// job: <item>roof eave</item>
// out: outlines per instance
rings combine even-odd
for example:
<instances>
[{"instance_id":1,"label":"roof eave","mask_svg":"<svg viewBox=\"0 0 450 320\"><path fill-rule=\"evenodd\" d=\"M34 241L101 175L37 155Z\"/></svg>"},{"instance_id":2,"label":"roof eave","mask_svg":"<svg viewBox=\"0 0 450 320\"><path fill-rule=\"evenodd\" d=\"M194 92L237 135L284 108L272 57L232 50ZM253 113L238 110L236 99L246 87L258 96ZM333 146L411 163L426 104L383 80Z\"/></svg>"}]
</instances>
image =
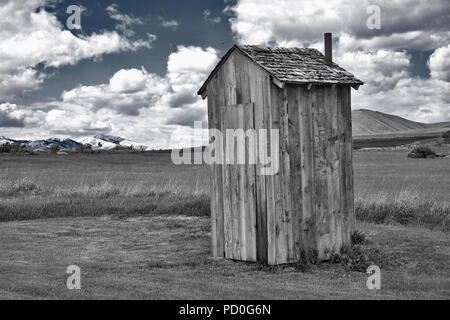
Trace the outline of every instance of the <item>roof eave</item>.
<instances>
[{"instance_id":1,"label":"roof eave","mask_svg":"<svg viewBox=\"0 0 450 320\"><path fill-rule=\"evenodd\" d=\"M365 84L365 83L359 80L355 81L306 81L308 80L302 81L283 81L272 75L273 79L272 79L275 84L279 87L282 88L285 84L302 85L341 85L350 86L356 90L358 90L360 86ZM206 99L207 95L206 89L207 81L197 93L199 95L201 95L202 99Z\"/></svg>"},{"instance_id":2,"label":"roof eave","mask_svg":"<svg viewBox=\"0 0 450 320\"><path fill-rule=\"evenodd\" d=\"M235 49L237 49L247 57L250 59L263 69L278 82L280 83L284 83L284 81L283 81L260 63L257 61L250 55L240 48L240 46L235 44L232 48L230 48L227 52L221 59L214 69L213 69L208 77L199 90L198 89L197 95L201 95L202 99L205 99L207 96L207 85L212 78L218 70Z\"/></svg>"},{"instance_id":3,"label":"roof eave","mask_svg":"<svg viewBox=\"0 0 450 320\"><path fill-rule=\"evenodd\" d=\"M323 85L348 85L352 86L357 85L364 85L364 82L361 81L357 79L354 81L351 80L347 81L333 81L335 80L324 81L312 80L314 81L308 80L300 80L296 81L292 80L279 80L282 82L286 84L302 84Z\"/></svg>"},{"instance_id":4,"label":"roof eave","mask_svg":"<svg viewBox=\"0 0 450 320\"><path fill-rule=\"evenodd\" d=\"M237 45L233 45L224 55L220 60L215 67L211 72L199 90L198 89L197 95L201 95L202 99L205 99L207 96L207 85L209 82L225 61L238 46Z\"/></svg>"}]
</instances>

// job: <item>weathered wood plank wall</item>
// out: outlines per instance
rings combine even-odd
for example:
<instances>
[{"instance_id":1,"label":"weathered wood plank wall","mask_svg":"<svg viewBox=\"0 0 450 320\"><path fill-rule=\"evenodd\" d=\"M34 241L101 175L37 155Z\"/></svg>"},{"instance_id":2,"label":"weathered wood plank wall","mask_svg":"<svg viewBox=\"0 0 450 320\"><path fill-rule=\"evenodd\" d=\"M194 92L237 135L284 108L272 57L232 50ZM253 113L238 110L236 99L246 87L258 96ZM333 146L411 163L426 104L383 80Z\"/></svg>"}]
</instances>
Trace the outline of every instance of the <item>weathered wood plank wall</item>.
<instances>
[{"instance_id":1,"label":"weathered wood plank wall","mask_svg":"<svg viewBox=\"0 0 450 320\"><path fill-rule=\"evenodd\" d=\"M350 86L315 85L309 91L306 86L294 86L288 85L287 89L297 92L289 96L288 104L298 108L289 108L290 115L298 112L299 118L298 133L292 127L290 137L291 157L296 158L294 145L300 145L300 172L295 171L297 160L291 161L291 169L294 173L295 179L299 176L300 182L292 183L293 203L294 212L302 211L295 220L301 227L294 225L294 233L298 229L300 235L295 237L302 243L303 252L310 256L317 254L320 259L326 258L329 253L338 251L342 246L350 244L350 236L355 228L355 222L353 208L353 193L351 117ZM300 191L294 191L300 186Z\"/></svg>"},{"instance_id":2,"label":"weathered wood plank wall","mask_svg":"<svg viewBox=\"0 0 450 320\"><path fill-rule=\"evenodd\" d=\"M224 257L232 259L251 261L267 261L267 238L265 210L261 207L264 191L265 183L264 177L257 175L258 165L241 165L213 164L212 169L212 195L211 199L212 227L213 255L218 258ZM239 52L234 52L227 60L208 85L208 109L215 109L208 112L209 128L220 129L225 136L225 128L234 129L238 128L245 129L264 127L264 98L268 102L268 90L261 87L265 84L268 89L268 82L264 83L267 76L265 72ZM246 158L256 155L256 150L246 150ZM251 102L253 103L251 109L247 105ZM221 111L221 107L229 110ZM262 96L266 91L267 97ZM224 144L224 150L228 148ZM269 110L268 105L265 110ZM228 153L224 152L224 156Z\"/></svg>"}]
</instances>

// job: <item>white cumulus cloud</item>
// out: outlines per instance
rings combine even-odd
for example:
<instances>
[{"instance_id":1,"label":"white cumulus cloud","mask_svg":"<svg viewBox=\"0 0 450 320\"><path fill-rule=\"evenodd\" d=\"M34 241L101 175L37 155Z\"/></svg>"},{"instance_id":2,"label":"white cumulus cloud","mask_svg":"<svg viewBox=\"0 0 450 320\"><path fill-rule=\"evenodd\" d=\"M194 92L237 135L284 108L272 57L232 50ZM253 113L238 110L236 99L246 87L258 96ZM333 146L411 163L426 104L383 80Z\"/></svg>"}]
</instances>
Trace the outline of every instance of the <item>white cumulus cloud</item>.
<instances>
[{"instance_id":1,"label":"white cumulus cloud","mask_svg":"<svg viewBox=\"0 0 450 320\"><path fill-rule=\"evenodd\" d=\"M431 76L434 78L449 82L450 82L450 44L445 47L438 48L431 56L429 62L429 67L431 72Z\"/></svg>"},{"instance_id":2,"label":"white cumulus cloud","mask_svg":"<svg viewBox=\"0 0 450 320\"><path fill-rule=\"evenodd\" d=\"M392 113L419 121L443 121L450 120L449 89L450 71L450 36L449 25L450 7L447 0L436 0L431 2L426 0L363 0L359 1L341 0L318 1L314 0L301 0L297 1L283 0L240 0L235 3L228 5L225 11L231 15L230 21L232 30L237 41L241 43L280 46L313 47L323 51L323 32L332 32L334 40L334 60L366 83L359 91L353 93L354 99L352 104L354 108L368 108ZM411 74L411 55L407 52L414 51L434 51L428 64L432 79L423 79ZM381 29L371 29L367 28L367 20L372 12L367 13L367 8L372 5L379 6L381 15Z\"/></svg>"},{"instance_id":3,"label":"white cumulus cloud","mask_svg":"<svg viewBox=\"0 0 450 320\"><path fill-rule=\"evenodd\" d=\"M155 39L153 35L149 35L148 39L137 39L133 41L115 31L105 31L88 35L75 35L68 30L58 20L55 15L44 10L45 0L25 0L21 1L7 0L1 0L0 4L0 61L3 61L0 65L0 94L4 97L11 97L21 91L36 89L46 76L42 71L37 71L36 66L40 64L45 67L60 67L64 65L73 65L84 59L97 58L105 54L129 50L133 51L143 47L150 48L151 42Z\"/></svg>"}]
</instances>

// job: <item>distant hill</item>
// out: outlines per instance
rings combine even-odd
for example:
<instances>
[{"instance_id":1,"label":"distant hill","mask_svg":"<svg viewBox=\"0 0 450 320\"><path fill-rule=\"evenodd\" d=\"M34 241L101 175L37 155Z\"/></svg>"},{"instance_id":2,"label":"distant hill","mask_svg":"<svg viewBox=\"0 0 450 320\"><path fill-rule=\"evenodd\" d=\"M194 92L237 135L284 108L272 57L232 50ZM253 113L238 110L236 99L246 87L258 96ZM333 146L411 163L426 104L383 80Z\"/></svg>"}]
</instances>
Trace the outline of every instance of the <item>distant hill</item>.
<instances>
[{"instance_id":1,"label":"distant hill","mask_svg":"<svg viewBox=\"0 0 450 320\"><path fill-rule=\"evenodd\" d=\"M376 134L402 132L413 130L420 130L440 128L448 128L450 131L450 122L431 124L427 124L413 121L402 118L401 117L384 113L365 109L352 110L352 118L353 134L354 136Z\"/></svg>"},{"instance_id":2,"label":"distant hill","mask_svg":"<svg viewBox=\"0 0 450 320\"><path fill-rule=\"evenodd\" d=\"M376 111L364 109L352 110L352 120L353 138L354 146L358 148L365 147L379 147L405 145L417 141L430 139L433 141L440 138L445 131L450 131L450 122L445 122L428 124L409 120L396 116Z\"/></svg>"}]
</instances>

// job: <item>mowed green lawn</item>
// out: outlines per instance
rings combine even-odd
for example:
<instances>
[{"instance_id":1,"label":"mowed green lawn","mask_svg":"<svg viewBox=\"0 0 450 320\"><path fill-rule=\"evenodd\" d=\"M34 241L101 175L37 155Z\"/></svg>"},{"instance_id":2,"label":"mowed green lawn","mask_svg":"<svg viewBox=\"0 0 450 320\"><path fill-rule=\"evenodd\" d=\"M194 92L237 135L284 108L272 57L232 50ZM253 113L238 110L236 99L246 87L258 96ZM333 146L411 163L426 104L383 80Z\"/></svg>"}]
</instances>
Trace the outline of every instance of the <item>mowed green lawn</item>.
<instances>
[{"instance_id":1,"label":"mowed green lawn","mask_svg":"<svg viewBox=\"0 0 450 320\"><path fill-rule=\"evenodd\" d=\"M364 232L370 241L366 249L376 249L383 253L382 290L372 291L366 288L367 274L350 270L342 264L322 264L300 271L291 266L273 268L231 261L212 261L209 252L208 185L209 179L207 166L175 166L170 163L170 154L137 153L133 154L93 154L16 156L12 155L0 155L0 221L0 258L0 298L28 298L32 299L61 298L134 298L165 299L280 298L284 299L345 298L388 299L450 298L450 233L414 225L358 223L358 228ZM441 207L448 206L450 191L450 159L416 160L406 159L406 153L398 151L355 152L355 183L356 203L366 203L378 198L389 200L419 202L431 199ZM71 264L81 267L82 291L71 291L66 288L66 268Z\"/></svg>"}]
</instances>

